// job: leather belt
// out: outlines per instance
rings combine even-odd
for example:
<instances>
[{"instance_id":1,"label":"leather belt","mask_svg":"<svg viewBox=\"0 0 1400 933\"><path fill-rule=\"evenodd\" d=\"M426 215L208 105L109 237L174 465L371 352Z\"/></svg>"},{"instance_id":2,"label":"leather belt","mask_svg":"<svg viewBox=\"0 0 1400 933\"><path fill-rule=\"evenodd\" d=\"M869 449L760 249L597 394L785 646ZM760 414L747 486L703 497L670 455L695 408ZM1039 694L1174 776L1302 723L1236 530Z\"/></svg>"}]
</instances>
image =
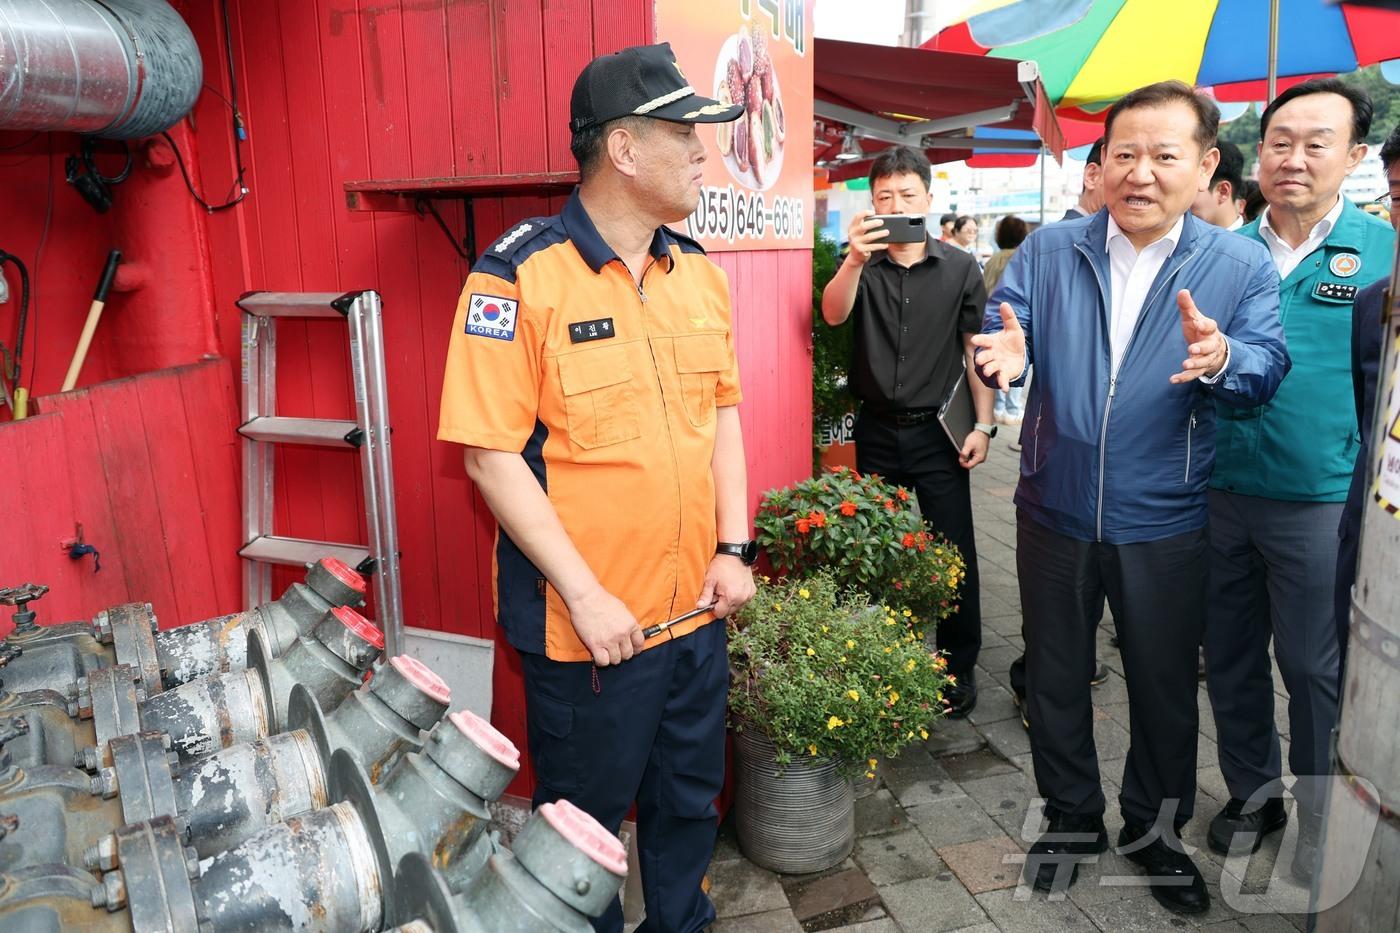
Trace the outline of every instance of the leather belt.
<instances>
[{"instance_id":1,"label":"leather belt","mask_svg":"<svg viewBox=\"0 0 1400 933\"><path fill-rule=\"evenodd\" d=\"M937 417L937 411L933 409L917 409L915 410L891 411L869 411L870 416L878 420L901 426L911 426L925 423Z\"/></svg>"}]
</instances>

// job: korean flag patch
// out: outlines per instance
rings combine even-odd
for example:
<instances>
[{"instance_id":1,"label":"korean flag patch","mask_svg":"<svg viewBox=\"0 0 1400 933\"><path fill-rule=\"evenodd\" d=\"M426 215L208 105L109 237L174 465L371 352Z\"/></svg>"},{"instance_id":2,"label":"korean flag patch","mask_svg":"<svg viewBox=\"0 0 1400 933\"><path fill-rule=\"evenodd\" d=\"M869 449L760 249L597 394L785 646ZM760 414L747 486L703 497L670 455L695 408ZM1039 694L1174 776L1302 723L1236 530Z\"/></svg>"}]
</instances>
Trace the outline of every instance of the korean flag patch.
<instances>
[{"instance_id":1,"label":"korean flag patch","mask_svg":"<svg viewBox=\"0 0 1400 933\"><path fill-rule=\"evenodd\" d=\"M512 342L515 332L518 313L518 301L482 293L471 293L468 305L465 332L470 335L486 337Z\"/></svg>"}]
</instances>

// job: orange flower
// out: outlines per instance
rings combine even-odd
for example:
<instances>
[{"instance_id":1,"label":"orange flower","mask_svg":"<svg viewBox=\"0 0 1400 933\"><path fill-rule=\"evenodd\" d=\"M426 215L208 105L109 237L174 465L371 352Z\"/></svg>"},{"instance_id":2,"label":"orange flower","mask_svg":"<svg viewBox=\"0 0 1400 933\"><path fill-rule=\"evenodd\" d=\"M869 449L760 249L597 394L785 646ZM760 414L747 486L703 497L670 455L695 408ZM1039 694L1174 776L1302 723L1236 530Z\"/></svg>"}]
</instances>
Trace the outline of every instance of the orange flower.
<instances>
[{"instance_id":1,"label":"orange flower","mask_svg":"<svg viewBox=\"0 0 1400 933\"><path fill-rule=\"evenodd\" d=\"M909 493L902 487L897 490L897 496L901 501L906 502L909 500Z\"/></svg>"},{"instance_id":2,"label":"orange flower","mask_svg":"<svg viewBox=\"0 0 1400 933\"><path fill-rule=\"evenodd\" d=\"M811 522L806 518L799 518L796 523L796 530L801 534L808 534L811 529Z\"/></svg>"},{"instance_id":3,"label":"orange flower","mask_svg":"<svg viewBox=\"0 0 1400 933\"><path fill-rule=\"evenodd\" d=\"M827 520L825 513L821 511L812 511L808 517L812 525L818 528L826 528Z\"/></svg>"},{"instance_id":4,"label":"orange flower","mask_svg":"<svg viewBox=\"0 0 1400 933\"><path fill-rule=\"evenodd\" d=\"M884 506L887 511L892 512L896 512L896 507L892 499L886 499L884 502Z\"/></svg>"},{"instance_id":5,"label":"orange flower","mask_svg":"<svg viewBox=\"0 0 1400 933\"><path fill-rule=\"evenodd\" d=\"M906 533L903 538L902 543L903 547L907 548L911 548L915 546L916 540L914 533Z\"/></svg>"},{"instance_id":6,"label":"orange flower","mask_svg":"<svg viewBox=\"0 0 1400 933\"><path fill-rule=\"evenodd\" d=\"M849 517L855 515L857 510L857 505L853 501L845 500L840 505L839 510L842 515Z\"/></svg>"}]
</instances>

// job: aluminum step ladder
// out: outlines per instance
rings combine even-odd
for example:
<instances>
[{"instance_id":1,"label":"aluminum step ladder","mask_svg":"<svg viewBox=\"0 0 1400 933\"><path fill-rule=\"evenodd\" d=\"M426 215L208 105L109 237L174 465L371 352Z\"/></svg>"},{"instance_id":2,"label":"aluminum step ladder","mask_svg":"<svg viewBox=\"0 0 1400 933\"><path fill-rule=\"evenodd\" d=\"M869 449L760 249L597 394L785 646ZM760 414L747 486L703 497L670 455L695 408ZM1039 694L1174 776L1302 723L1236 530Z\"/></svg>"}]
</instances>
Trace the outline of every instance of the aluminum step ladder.
<instances>
[{"instance_id":1,"label":"aluminum step ladder","mask_svg":"<svg viewBox=\"0 0 1400 933\"><path fill-rule=\"evenodd\" d=\"M272 599L272 564L304 566L326 556L335 556L373 580L378 621L386 637L386 657L402 651L403 614L383 345L380 295L372 290L342 293L249 292L237 301L242 314L242 378L244 422L237 431L243 438L244 476L244 570L245 606L251 608ZM369 543L364 545L309 540L276 535L274 531L274 447L277 443L359 449ZM276 415L276 319L338 318L348 325L356 411L354 421L283 417Z\"/></svg>"}]
</instances>

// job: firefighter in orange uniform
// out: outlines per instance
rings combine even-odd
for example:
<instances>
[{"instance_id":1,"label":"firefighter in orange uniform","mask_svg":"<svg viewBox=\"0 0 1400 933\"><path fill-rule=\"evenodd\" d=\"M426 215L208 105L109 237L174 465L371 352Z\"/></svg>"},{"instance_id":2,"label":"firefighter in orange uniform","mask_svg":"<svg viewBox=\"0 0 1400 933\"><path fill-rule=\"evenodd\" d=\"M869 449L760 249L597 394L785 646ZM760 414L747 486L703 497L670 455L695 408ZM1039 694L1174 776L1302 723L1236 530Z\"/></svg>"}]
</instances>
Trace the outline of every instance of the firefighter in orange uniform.
<instances>
[{"instance_id":1,"label":"firefighter in orange uniform","mask_svg":"<svg viewBox=\"0 0 1400 933\"><path fill-rule=\"evenodd\" d=\"M635 800L647 932L688 933L709 927L716 913L700 886L713 849L724 764L724 719L728 673L724 619L754 594L745 461L737 405L741 399L726 277L695 242L665 226L682 220L697 206L705 150L693 124L736 120L744 111L694 94L666 44L625 49L586 65L573 90L570 131L582 181L559 215L522 221L486 250L463 287L448 351L438 438L466 445L465 467L498 520L494 580L498 621L521 656L525 682L529 747L537 780L534 804L566 797L615 832ZM643 630L712 603L714 609L647 638ZM610 933L623 929L617 902L593 926Z\"/></svg>"}]
</instances>

